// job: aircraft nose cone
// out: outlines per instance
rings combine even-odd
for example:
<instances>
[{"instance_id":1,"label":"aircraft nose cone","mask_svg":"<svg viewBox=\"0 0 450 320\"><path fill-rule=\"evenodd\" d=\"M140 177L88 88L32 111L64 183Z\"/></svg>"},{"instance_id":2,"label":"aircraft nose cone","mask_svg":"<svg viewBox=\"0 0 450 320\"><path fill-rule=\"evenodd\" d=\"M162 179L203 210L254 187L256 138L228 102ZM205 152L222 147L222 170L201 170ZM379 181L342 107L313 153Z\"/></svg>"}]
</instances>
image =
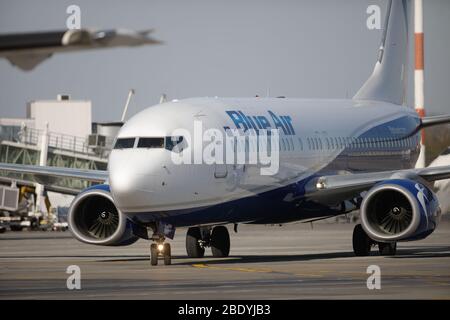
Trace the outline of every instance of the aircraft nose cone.
<instances>
[{"instance_id":1,"label":"aircraft nose cone","mask_svg":"<svg viewBox=\"0 0 450 320\"><path fill-rule=\"evenodd\" d=\"M139 166L131 157L123 155L117 156L111 154L109 162L109 180L111 192L116 205L123 213L139 211L144 210L148 204L154 193L153 186L153 180L152 176L141 171L139 171Z\"/></svg>"}]
</instances>

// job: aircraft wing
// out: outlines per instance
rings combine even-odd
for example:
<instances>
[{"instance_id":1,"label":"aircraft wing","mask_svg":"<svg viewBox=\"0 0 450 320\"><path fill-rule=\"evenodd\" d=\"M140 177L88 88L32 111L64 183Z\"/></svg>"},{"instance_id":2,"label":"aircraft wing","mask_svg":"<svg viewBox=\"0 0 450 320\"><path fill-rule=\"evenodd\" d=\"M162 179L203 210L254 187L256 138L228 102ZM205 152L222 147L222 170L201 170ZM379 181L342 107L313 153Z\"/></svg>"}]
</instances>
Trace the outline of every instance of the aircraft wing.
<instances>
[{"instance_id":1,"label":"aircraft wing","mask_svg":"<svg viewBox=\"0 0 450 320\"><path fill-rule=\"evenodd\" d=\"M79 50L97 49L124 46L136 46L150 44L160 44L163 43L151 37L152 30L136 31L122 29L100 30L78 29L76 30L66 30L46 32L23 33L17 34L6 34L0 35L0 56L8 60L14 65L23 70L31 70L40 63L58 52L67 52Z\"/></svg>"},{"instance_id":2,"label":"aircraft wing","mask_svg":"<svg viewBox=\"0 0 450 320\"><path fill-rule=\"evenodd\" d=\"M83 180L98 183L104 183L108 178L108 172L101 170L89 170L70 168L48 166L26 165L4 163L0 163L0 172L5 172L7 177L11 174L26 174L30 176L33 181L45 185L49 185L54 183L61 179L67 179L67 178Z\"/></svg>"},{"instance_id":3,"label":"aircraft wing","mask_svg":"<svg viewBox=\"0 0 450 320\"><path fill-rule=\"evenodd\" d=\"M450 166L440 166L438 167L430 167L418 169L408 169L392 171L387 171L367 173L355 173L339 175L328 175L316 177L309 181L305 187L305 192L307 196L320 202L331 203L341 201L345 199L349 199L360 193L368 190L377 183L389 179L400 179L421 180L427 182L432 182L439 180L450 178Z\"/></svg>"},{"instance_id":4,"label":"aircraft wing","mask_svg":"<svg viewBox=\"0 0 450 320\"><path fill-rule=\"evenodd\" d=\"M429 182L450 178L450 166L441 166L416 169L409 169L393 171L387 171L367 173L357 173L337 175L328 175L315 177L308 182L305 187L305 195L314 200L324 203L331 204L346 200L356 196L360 193L368 190L377 183L389 179L399 179L422 180ZM100 170L90 170L56 167L0 163L0 170L7 173L26 174L30 175L34 181L44 185L49 185L56 182L60 179L73 178L98 183L104 183L108 178L108 172Z\"/></svg>"}]
</instances>

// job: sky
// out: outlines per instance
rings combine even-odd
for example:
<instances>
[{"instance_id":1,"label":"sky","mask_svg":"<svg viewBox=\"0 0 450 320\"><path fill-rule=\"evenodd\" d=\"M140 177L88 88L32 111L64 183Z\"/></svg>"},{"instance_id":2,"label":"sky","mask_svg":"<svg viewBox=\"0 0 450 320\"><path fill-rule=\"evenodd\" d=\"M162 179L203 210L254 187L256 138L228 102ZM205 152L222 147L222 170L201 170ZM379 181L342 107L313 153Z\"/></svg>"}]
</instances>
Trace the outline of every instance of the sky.
<instances>
[{"instance_id":1,"label":"sky","mask_svg":"<svg viewBox=\"0 0 450 320\"><path fill-rule=\"evenodd\" d=\"M55 55L30 72L24 72L0 58L0 117L25 117L26 101L55 98L58 93L70 94L73 99L88 99L93 101L93 121L120 121L129 88L134 88L136 93L129 106L129 116L157 103L161 94L166 93L169 99L208 96L238 97L261 96L282 96L300 98L351 98L372 72L382 31L367 29L366 22L368 15L365 11L369 5L379 5L384 17L387 0L240 0L178 0L116 1L82 0L0 0L0 33L8 33L66 29L66 7L75 4L81 8L81 28L123 28L139 30L155 29L153 37L165 41L163 45L78 52ZM424 0L425 52L425 105L428 114L450 114L450 0ZM412 63L410 63L408 94L408 104L413 105L413 96Z\"/></svg>"}]
</instances>

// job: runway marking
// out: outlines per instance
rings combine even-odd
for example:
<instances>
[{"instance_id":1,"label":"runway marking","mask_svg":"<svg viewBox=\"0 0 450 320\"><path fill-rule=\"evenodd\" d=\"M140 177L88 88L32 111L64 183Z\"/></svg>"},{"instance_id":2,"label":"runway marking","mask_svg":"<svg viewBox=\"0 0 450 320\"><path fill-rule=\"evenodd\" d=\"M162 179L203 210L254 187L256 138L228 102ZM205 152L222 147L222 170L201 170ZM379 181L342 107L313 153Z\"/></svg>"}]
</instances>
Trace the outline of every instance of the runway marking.
<instances>
[{"instance_id":1,"label":"runway marking","mask_svg":"<svg viewBox=\"0 0 450 320\"><path fill-rule=\"evenodd\" d=\"M192 266L196 268L203 268L219 270L236 271L246 272L263 273L271 273L275 272L271 269L265 268L260 269L250 268L230 267L224 267L212 266L205 264L193 264Z\"/></svg>"},{"instance_id":2,"label":"runway marking","mask_svg":"<svg viewBox=\"0 0 450 320\"><path fill-rule=\"evenodd\" d=\"M313 273L299 273L282 271L265 268L258 269L254 268L230 267L226 267L212 266L205 264L193 264L192 266L196 268L212 269L216 270L237 271L243 272L262 273L274 273L290 275L301 277L314 278L321 278L328 277L331 275L340 275L349 276L355 279L362 280L366 279L366 274L360 273L358 272L342 271L320 270ZM434 278L432 275L426 274L421 275L416 273L407 273L405 274L385 274L385 278L386 277L391 280L400 277L411 277L413 280L418 278L426 281L430 278ZM449 286L450 284L440 281L435 281L435 284L442 286Z\"/></svg>"},{"instance_id":3,"label":"runway marking","mask_svg":"<svg viewBox=\"0 0 450 320\"><path fill-rule=\"evenodd\" d=\"M275 273L291 275L305 277L313 277L320 278L324 276L317 274L308 274L294 273L279 271L267 268L263 268L259 269L253 268L231 267L224 267L212 266L205 264L193 264L192 267L197 268L212 269L216 270L237 271L243 272L260 273Z\"/></svg>"},{"instance_id":4,"label":"runway marking","mask_svg":"<svg viewBox=\"0 0 450 320\"><path fill-rule=\"evenodd\" d=\"M293 275L297 276L306 277L321 278L323 277L323 275L317 274L308 274L294 273Z\"/></svg>"}]
</instances>

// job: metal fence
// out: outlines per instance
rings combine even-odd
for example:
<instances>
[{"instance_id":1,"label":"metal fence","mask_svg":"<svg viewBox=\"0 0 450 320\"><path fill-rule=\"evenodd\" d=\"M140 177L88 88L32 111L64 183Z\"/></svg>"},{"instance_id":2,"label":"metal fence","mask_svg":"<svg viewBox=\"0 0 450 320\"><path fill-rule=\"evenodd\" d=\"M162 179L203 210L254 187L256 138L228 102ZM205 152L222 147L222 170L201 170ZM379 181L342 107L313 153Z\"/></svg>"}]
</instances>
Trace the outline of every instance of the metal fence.
<instances>
[{"instance_id":1,"label":"metal fence","mask_svg":"<svg viewBox=\"0 0 450 320\"><path fill-rule=\"evenodd\" d=\"M59 150L69 152L94 155L103 158L107 157L111 148L112 141L108 141L104 146L92 146L88 144L88 137L85 138L74 136L59 133L49 132L48 135L48 144L49 148L53 148ZM30 145L39 145L44 130L40 130L32 128L23 128L8 126L0 126L0 141L3 140L15 142Z\"/></svg>"}]
</instances>

